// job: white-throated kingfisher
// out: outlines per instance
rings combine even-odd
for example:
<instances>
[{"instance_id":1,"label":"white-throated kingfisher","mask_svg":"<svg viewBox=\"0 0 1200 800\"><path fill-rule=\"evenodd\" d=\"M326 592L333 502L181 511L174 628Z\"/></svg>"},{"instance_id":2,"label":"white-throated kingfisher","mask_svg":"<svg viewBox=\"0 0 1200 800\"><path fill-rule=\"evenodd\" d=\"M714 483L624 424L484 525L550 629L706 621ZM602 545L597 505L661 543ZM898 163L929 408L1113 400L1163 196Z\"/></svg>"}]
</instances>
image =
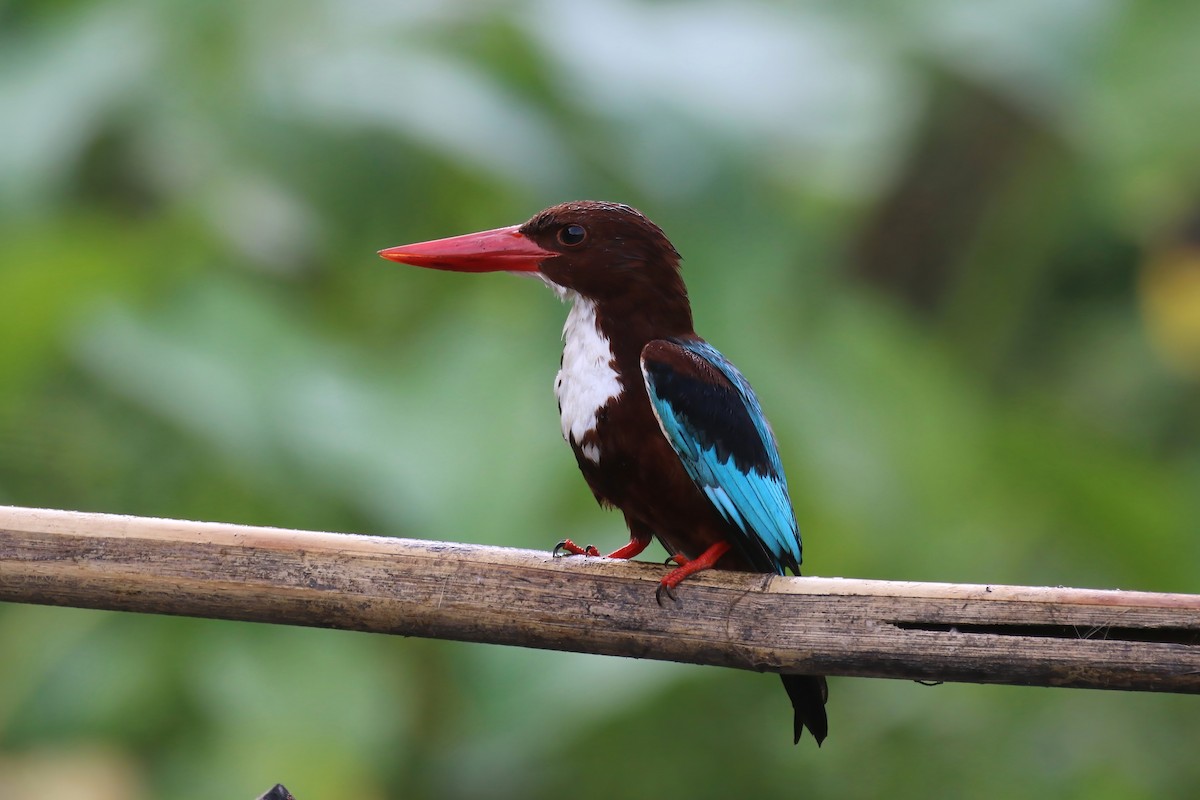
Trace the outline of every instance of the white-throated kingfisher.
<instances>
[{"instance_id":1,"label":"white-throated kingfisher","mask_svg":"<svg viewBox=\"0 0 1200 800\"><path fill-rule=\"evenodd\" d=\"M680 255L657 225L628 205L583 200L552 206L520 225L381 250L383 258L416 266L463 272L505 271L536 276L572 305L563 331L564 349L555 384L563 434L598 502L623 511L631 540L608 557L633 558L657 536L677 566L661 580L656 597L675 597L674 589L689 574L712 567L764 573L799 572L803 548L774 437L751 386L730 362L694 332L688 295L680 273ZM816 675L781 675L795 712L795 741L806 726L820 745L827 733L825 678ZM595 546L580 547L567 538L555 546L555 554L600 555Z\"/></svg>"}]
</instances>

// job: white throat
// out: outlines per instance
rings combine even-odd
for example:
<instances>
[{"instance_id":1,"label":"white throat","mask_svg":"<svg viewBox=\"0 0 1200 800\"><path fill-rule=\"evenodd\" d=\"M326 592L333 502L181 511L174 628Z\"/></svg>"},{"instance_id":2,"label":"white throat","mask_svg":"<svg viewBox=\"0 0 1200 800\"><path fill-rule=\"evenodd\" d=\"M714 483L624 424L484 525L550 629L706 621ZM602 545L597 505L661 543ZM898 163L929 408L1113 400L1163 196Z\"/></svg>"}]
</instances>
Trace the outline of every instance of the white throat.
<instances>
[{"instance_id":1,"label":"white throat","mask_svg":"<svg viewBox=\"0 0 1200 800\"><path fill-rule=\"evenodd\" d=\"M560 410L563 437L570 443L580 444L588 433L595 430L600 409L621 394L622 388L617 372L613 366L614 355L609 341L600 330L596 316L595 302L572 291L553 286L563 299L572 304L563 329L564 348L561 367L555 380L555 393ZM594 463L599 463L601 456L599 447L590 442L582 446L583 455Z\"/></svg>"}]
</instances>

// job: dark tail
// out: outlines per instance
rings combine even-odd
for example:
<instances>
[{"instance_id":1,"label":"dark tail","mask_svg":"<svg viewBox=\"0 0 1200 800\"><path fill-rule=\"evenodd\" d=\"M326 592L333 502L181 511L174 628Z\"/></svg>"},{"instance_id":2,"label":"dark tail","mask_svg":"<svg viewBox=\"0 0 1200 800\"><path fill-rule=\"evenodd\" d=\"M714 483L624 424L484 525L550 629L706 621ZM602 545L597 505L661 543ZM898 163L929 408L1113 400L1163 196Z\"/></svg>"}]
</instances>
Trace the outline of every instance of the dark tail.
<instances>
[{"instance_id":1,"label":"dark tail","mask_svg":"<svg viewBox=\"0 0 1200 800\"><path fill-rule=\"evenodd\" d=\"M828 690L825 678L821 676L782 674L781 678L794 709L794 728L795 742L798 743L806 726L819 745L827 738L828 726L825 706L828 696Z\"/></svg>"}]
</instances>

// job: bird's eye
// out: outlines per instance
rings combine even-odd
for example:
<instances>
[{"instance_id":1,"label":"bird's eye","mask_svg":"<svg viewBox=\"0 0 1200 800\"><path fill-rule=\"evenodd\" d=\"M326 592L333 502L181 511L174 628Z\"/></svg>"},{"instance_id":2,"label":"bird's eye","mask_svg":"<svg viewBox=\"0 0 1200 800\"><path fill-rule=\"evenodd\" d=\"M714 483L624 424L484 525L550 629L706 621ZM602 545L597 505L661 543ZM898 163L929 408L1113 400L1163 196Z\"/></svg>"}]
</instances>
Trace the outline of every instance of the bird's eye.
<instances>
[{"instance_id":1,"label":"bird's eye","mask_svg":"<svg viewBox=\"0 0 1200 800\"><path fill-rule=\"evenodd\" d=\"M583 242L586 237L586 230L581 226L577 224L571 224L562 227L558 232L557 238L560 243L566 246L574 246Z\"/></svg>"}]
</instances>

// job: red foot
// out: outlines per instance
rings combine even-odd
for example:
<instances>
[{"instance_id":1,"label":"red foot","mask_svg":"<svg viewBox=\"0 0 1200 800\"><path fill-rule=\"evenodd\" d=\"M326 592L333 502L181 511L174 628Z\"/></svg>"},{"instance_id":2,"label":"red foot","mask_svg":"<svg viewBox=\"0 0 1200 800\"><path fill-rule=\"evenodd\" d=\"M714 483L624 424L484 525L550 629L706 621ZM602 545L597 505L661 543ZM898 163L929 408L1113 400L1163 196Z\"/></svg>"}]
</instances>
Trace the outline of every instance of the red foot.
<instances>
[{"instance_id":1,"label":"red foot","mask_svg":"<svg viewBox=\"0 0 1200 800\"><path fill-rule=\"evenodd\" d=\"M712 568L723 555L728 552L731 546L727 541L717 541L699 556L691 560L678 554L671 558L680 565L661 579L660 585L656 591L656 599L661 606L664 592L672 601L676 601L675 587L688 576L700 571Z\"/></svg>"},{"instance_id":2,"label":"red foot","mask_svg":"<svg viewBox=\"0 0 1200 800\"><path fill-rule=\"evenodd\" d=\"M581 548L569 538L559 541L551 552L554 557L559 557L565 554L574 555L578 555L599 556L600 554L597 548L591 544Z\"/></svg>"}]
</instances>

